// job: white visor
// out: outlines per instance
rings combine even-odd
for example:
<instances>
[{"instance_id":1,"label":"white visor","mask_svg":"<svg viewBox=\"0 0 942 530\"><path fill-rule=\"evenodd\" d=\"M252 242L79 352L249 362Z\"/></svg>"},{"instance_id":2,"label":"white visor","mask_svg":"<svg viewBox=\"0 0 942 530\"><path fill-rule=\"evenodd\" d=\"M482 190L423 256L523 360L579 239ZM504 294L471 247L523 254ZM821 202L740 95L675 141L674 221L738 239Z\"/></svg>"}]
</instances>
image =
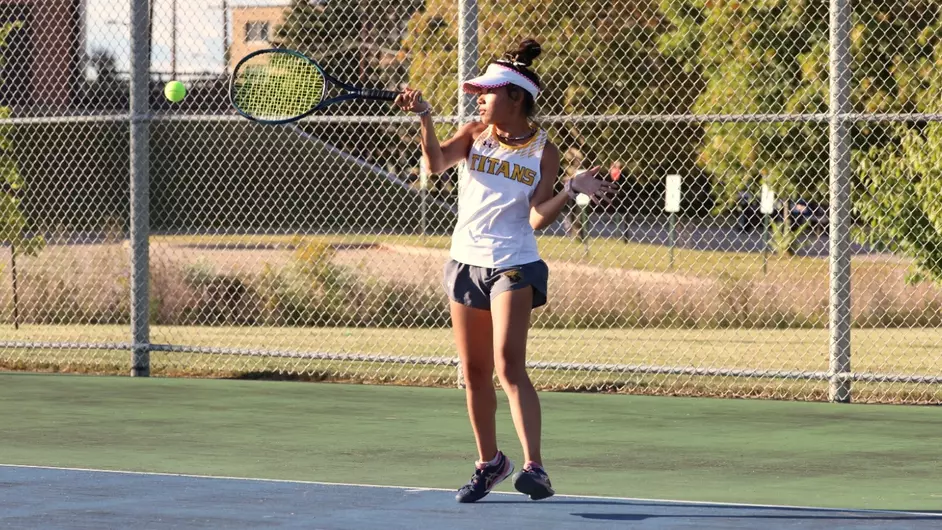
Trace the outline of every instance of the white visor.
<instances>
[{"instance_id":1,"label":"white visor","mask_svg":"<svg viewBox=\"0 0 942 530\"><path fill-rule=\"evenodd\" d=\"M495 63L491 63L487 68L484 74L466 81L462 87L465 92L472 93L479 93L483 90L513 84L529 92L535 99L540 90L537 84L512 68Z\"/></svg>"}]
</instances>

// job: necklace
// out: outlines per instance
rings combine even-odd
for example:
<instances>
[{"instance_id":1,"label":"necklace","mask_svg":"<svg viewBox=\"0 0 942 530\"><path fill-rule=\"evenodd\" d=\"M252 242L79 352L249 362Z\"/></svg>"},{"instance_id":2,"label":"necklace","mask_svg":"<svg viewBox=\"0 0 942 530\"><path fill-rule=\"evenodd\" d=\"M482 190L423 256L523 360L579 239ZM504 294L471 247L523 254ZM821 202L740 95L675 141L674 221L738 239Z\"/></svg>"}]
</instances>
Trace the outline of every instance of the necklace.
<instances>
[{"instance_id":1,"label":"necklace","mask_svg":"<svg viewBox=\"0 0 942 530\"><path fill-rule=\"evenodd\" d=\"M529 138L533 136L536 132L536 128L533 128L523 135L515 137L511 136L503 136L498 133L495 128L495 134L499 140L505 143L524 140Z\"/></svg>"}]
</instances>

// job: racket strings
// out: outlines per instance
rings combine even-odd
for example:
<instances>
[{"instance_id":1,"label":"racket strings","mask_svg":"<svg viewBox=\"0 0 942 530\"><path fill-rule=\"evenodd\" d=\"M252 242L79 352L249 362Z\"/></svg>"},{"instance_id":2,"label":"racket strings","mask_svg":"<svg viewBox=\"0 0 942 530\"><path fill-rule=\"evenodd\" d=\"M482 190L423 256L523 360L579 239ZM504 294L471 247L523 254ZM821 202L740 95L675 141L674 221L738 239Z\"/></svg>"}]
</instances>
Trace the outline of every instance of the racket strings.
<instances>
[{"instance_id":1,"label":"racket strings","mask_svg":"<svg viewBox=\"0 0 942 530\"><path fill-rule=\"evenodd\" d=\"M235 74L235 104L244 112L256 118L267 120L276 120L289 119L306 113L321 102L325 84L323 75L316 67L302 57L286 53L273 52L259 55L242 65Z\"/></svg>"}]
</instances>

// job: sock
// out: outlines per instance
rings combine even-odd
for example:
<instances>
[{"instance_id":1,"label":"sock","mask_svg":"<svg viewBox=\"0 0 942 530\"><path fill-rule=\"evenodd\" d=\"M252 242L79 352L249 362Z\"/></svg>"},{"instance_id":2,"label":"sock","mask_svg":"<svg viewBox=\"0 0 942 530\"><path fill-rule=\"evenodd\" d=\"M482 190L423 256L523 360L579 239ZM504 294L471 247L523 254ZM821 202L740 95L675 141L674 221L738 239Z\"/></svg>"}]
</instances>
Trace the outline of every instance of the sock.
<instances>
[{"instance_id":1,"label":"sock","mask_svg":"<svg viewBox=\"0 0 942 530\"><path fill-rule=\"evenodd\" d=\"M478 463L483 465L490 466L496 465L499 462L501 454L499 450L498 451L493 459L487 462L479 461Z\"/></svg>"}]
</instances>

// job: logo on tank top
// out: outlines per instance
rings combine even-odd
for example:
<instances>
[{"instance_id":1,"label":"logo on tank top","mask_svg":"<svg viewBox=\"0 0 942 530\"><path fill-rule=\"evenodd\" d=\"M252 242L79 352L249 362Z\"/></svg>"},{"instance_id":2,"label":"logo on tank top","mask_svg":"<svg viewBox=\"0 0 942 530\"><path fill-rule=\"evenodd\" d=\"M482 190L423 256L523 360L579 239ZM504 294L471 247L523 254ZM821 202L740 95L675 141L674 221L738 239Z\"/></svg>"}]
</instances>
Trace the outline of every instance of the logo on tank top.
<instances>
[{"instance_id":1,"label":"logo on tank top","mask_svg":"<svg viewBox=\"0 0 942 530\"><path fill-rule=\"evenodd\" d=\"M511 180L515 180L529 186L534 183L536 175L536 171L530 168L514 163L496 158L473 154L470 157L470 168L473 170L493 175L499 175Z\"/></svg>"}]
</instances>

